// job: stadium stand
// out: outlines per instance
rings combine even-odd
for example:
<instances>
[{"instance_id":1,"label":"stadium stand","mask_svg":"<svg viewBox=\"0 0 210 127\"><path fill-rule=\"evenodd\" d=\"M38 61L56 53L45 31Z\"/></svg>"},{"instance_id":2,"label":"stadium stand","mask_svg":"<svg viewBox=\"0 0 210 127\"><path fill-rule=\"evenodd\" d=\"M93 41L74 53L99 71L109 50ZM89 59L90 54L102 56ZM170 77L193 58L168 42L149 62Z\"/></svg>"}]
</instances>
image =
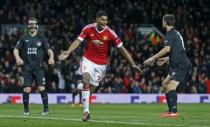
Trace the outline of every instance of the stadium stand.
<instances>
[{"instance_id":1,"label":"stadium stand","mask_svg":"<svg viewBox=\"0 0 210 127\"><path fill-rule=\"evenodd\" d=\"M147 39L143 38L139 40L136 36L136 31L140 24L152 24L160 30L162 30L161 25L161 17L166 13L174 13L177 21L177 29L179 29L184 38L187 53L193 65L192 73L188 82L186 92L189 93L210 93L210 20L210 7L209 9L210 1L208 0L164 0L161 2L158 0L146 0L142 1L134 0L127 0L123 1L117 0L93 0L89 1L79 0L61 0L63 1L55 0L36 0L32 1L26 0L0 0L0 21L1 25L6 24L26 24L29 17L38 17L39 23L46 26L44 34L47 37L52 49L54 50L55 54L59 53L61 49L66 49L70 42L74 40L85 25L94 21L95 17L95 12L100 9L106 10L109 14L110 21L109 26L114 29L123 42L125 46L130 52L136 63L140 66L144 60L156 52L159 47L153 47ZM110 51L110 63L108 67L108 71L106 76L101 83L100 87L95 91L98 93L160 93L161 87L161 82L167 74L167 69L160 69L157 65L152 66L143 76L134 73L124 59L120 55L117 50L116 51L113 46ZM12 53L13 48L20 36L25 31L22 29L13 34L1 33L0 42L0 93L17 93L22 91L20 76L22 71L21 68L15 65L15 60ZM52 67L45 64L48 88L48 91L52 93L59 92L71 92L71 83L76 83L75 78L76 72L80 58L82 56L84 44L80 48L80 49L73 53L67 61L63 62L57 61L55 66ZM66 81L63 83L59 81L63 79L62 78ZM57 74L61 71L61 75Z\"/></svg>"}]
</instances>

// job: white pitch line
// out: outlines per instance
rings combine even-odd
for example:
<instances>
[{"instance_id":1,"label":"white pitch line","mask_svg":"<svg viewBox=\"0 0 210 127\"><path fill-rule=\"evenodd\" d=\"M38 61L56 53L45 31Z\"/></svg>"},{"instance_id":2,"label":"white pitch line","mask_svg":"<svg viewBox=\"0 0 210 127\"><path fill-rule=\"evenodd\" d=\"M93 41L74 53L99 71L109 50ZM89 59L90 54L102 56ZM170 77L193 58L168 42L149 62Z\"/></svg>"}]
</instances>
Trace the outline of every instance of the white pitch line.
<instances>
[{"instance_id":1,"label":"white pitch line","mask_svg":"<svg viewBox=\"0 0 210 127\"><path fill-rule=\"evenodd\" d=\"M90 120L90 122L100 123L117 124L122 124L133 125L137 125L152 126L158 126L171 127L171 125L167 124L152 124L137 122L131 122L115 121L111 121L95 120ZM46 116L40 117L24 116L18 116L4 115L0 115L0 118L18 118L31 119L35 119L50 120L55 120L70 121L75 121L82 122L82 120L80 119L71 119L63 118L47 117ZM174 127L182 127L182 125L174 125Z\"/></svg>"}]
</instances>

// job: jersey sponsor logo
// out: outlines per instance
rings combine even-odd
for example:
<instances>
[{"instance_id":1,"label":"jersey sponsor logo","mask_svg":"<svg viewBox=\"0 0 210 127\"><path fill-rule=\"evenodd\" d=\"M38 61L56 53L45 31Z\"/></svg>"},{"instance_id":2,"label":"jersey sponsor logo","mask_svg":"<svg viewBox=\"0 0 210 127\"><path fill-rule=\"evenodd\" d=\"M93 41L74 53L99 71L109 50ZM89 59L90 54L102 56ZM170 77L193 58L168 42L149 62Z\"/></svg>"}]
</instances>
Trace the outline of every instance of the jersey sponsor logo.
<instances>
[{"instance_id":1,"label":"jersey sponsor logo","mask_svg":"<svg viewBox=\"0 0 210 127\"><path fill-rule=\"evenodd\" d=\"M37 48L28 48L27 53L28 54L37 54Z\"/></svg>"},{"instance_id":2,"label":"jersey sponsor logo","mask_svg":"<svg viewBox=\"0 0 210 127\"><path fill-rule=\"evenodd\" d=\"M39 41L36 43L38 47L39 47L43 44Z\"/></svg>"}]
</instances>

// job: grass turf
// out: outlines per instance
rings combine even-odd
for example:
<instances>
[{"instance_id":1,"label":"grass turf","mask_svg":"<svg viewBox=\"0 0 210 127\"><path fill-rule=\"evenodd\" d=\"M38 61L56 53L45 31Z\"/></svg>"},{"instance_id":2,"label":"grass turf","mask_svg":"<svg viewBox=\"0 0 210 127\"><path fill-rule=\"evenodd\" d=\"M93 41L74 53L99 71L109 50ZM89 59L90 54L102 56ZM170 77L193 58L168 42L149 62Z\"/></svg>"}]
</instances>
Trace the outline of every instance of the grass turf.
<instances>
[{"instance_id":1,"label":"grass turf","mask_svg":"<svg viewBox=\"0 0 210 127\"><path fill-rule=\"evenodd\" d=\"M166 105L158 104L91 104L91 121L87 122L82 122L81 117L82 119L82 109L78 107L80 106L72 107L66 104L54 105L50 105L50 114L41 117L40 113L42 110L42 105L35 105L31 104L30 109L31 115L27 116L24 116L23 113L22 105L2 104L0 106L0 127L83 127L81 126L90 127L180 127L210 127L210 104L179 104L178 106L180 114L180 118L162 118L158 115L163 112L167 109Z\"/></svg>"}]
</instances>

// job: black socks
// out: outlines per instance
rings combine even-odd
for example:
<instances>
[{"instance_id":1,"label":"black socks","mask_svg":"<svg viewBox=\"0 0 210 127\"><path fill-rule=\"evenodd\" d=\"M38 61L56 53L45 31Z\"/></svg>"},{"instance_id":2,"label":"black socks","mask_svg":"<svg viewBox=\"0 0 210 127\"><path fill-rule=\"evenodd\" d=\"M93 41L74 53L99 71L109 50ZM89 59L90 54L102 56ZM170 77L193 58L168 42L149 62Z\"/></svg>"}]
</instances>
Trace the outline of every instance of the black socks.
<instances>
[{"instance_id":1,"label":"black socks","mask_svg":"<svg viewBox=\"0 0 210 127\"><path fill-rule=\"evenodd\" d=\"M177 95L176 90L171 90L170 92L166 94L167 103L169 108L169 112L171 112L176 113L177 111Z\"/></svg>"},{"instance_id":2,"label":"black socks","mask_svg":"<svg viewBox=\"0 0 210 127\"><path fill-rule=\"evenodd\" d=\"M44 105L44 109L47 109L48 107L48 97L47 92L48 91L44 90L40 92L43 104Z\"/></svg>"},{"instance_id":3,"label":"black socks","mask_svg":"<svg viewBox=\"0 0 210 127\"><path fill-rule=\"evenodd\" d=\"M23 100L24 110L28 110L29 109L28 104L29 106L29 93L23 92Z\"/></svg>"}]
</instances>

